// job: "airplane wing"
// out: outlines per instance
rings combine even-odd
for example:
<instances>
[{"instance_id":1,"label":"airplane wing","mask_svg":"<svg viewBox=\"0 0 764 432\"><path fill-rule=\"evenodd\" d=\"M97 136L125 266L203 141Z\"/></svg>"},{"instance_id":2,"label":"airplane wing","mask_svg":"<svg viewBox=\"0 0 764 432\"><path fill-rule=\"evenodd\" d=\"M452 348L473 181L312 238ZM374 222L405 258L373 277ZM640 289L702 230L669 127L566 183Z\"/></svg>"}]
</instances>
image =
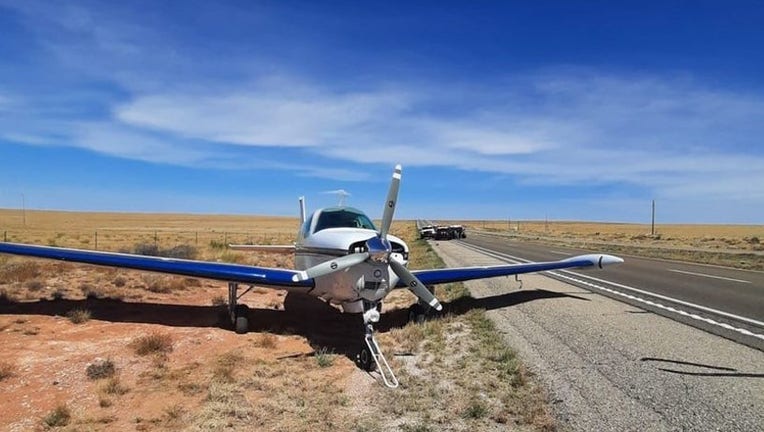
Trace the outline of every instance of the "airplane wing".
<instances>
[{"instance_id":1,"label":"airplane wing","mask_svg":"<svg viewBox=\"0 0 764 432\"><path fill-rule=\"evenodd\" d=\"M7 253L19 255L106 266L132 269L211 279L224 281L275 287L300 287L311 288L315 285L312 279L297 282L292 278L300 272L294 270L258 267L233 264L179 259L107 252L64 248L0 242L0 253Z\"/></svg>"},{"instance_id":2,"label":"airplane wing","mask_svg":"<svg viewBox=\"0 0 764 432\"><path fill-rule=\"evenodd\" d=\"M285 253L295 253L295 245L262 245L240 244L229 244L228 248L233 250L237 250L255 252Z\"/></svg>"},{"instance_id":3,"label":"airplane wing","mask_svg":"<svg viewBox=\"0 0 764 432\"><path fill-rule=\"evenodd\" d=\"M411 271L424 285L430 285L512 275L568 268L602 268L607 265L618 264L624 262L621 258L604 254L592 254L573 257L558 261L514 264L491 266L438 269ZM405 287L400 282L396 287Z\"/></svg>"}]
</instances>

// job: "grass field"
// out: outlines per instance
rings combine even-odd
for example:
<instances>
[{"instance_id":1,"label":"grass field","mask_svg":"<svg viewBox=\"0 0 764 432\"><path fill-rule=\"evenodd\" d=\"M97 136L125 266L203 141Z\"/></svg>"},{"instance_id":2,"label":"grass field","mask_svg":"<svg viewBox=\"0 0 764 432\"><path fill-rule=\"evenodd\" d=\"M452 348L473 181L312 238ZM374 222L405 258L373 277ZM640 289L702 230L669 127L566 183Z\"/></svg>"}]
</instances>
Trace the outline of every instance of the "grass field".
<instances>
[{"instance_id":1,"label":"grass field","mask_svg":"<svg viewBox=\"0 0 764 432\"><path fill-rule=\"evenodd\" d=\"M574 247L593 248L607 252L620 253L651 257L729 266L747 269L764 270L764 225L734 225L666 224L656 225L654 236L650 225L637 224L553 221L462 221L453 223L462 223L469 229L489 231L523 240L569 245Z\"/></svg>"}]
</instances>

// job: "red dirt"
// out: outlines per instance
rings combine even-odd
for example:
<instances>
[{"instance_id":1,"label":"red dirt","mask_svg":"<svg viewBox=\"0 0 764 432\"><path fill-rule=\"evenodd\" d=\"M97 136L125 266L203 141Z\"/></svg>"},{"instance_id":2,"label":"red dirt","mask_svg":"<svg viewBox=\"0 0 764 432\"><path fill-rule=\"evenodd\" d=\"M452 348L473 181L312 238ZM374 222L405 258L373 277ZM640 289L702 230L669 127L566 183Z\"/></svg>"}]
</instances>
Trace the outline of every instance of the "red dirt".
<instances>
[{"instance_id":1,"label":"red dirt","mask_svg":"<svg viewBox=\"0 0 764 432\"><path fill-rule=\"evenodd\" d=\"M224 309L211 303L213 298L227 295L225 283L179 278L163 280L174 288L168 293L147 291L147 278L155 278L144 273L44 261L28 260L38 264L38 277L45 287L30 291L26 280L0 284L0 288L18 302L0 305L0 362L12 364L14 373L0 382L0 429L14 431L42 429L42 419L59 404L66 404L72 412L73 424L86 424L97 430L173 428L172 422L160 421L173 406L182 406L185 412L192 412L202 404L206 392L183 391L183 385L208 384L220 356L228 352L241 353L247 361L272 361L291 354L311 355L314 346L330 346L338 353L352 350L351 334L344 332L351 318L339 318L329 306L309 300L297 300L294 310L307 311L310 318L305 320L305 314L284 312L284 292L258 288L241 300L253 308L251 332L240 336L225 327ZM98 358L111 359L115 364L120 381L130 390L124 395L106 395L102 389L107 380L90 380L86 375L86 366ZM173 350L165 357L158 355L139 356L131 346L133 339L154 332L169 334ZM333 363L331 376L346 376L358 371L349 359L341 357ZM93 317L83 324L74 324L64 315L71 309L88 309ZM100 407L99 399L111 400L112 406ZM275 333L263 343L263 330ZM82 292L88 291L97 293L88 299ZM52 300L56 290L63 299ZM13 263L25 261L14 257Z\"/></svg>"}]
</instances>

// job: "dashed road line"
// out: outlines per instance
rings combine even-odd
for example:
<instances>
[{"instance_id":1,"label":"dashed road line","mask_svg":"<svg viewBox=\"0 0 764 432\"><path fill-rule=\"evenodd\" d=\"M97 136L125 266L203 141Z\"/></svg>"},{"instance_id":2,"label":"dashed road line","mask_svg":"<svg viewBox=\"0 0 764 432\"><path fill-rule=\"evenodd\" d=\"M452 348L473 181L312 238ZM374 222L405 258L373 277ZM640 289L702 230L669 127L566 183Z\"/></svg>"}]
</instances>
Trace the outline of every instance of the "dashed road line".
<instances>
[{"instance_id":1,"label":"dashed road line","mask_svg":"<svg viewBox=\"0 0 764 432\"><path fill-rule=\"evenodd\" d=\"M749 281L719 276L693 272L674 269L668 269L668 271L684 274L697 276L717 279L730 281L742 283L752 283Z\"/></svg>"},{"instance_id":2,"label":"dashed road line","mask_svg":"<svg viewBox=\"0 0 764 432\"><path fill-rule=\"evenodd\" d=\"M602 286L579 278L584 278L616 287L668 301L700 310L734 319L758 326L764 327L764 322L759 321L725 312L658 294L649 292L625 285L565 270L542 272L588 287L603 291L660 309L735 332L764 341L764 335L752 332L746 329L740 328L676 308L652 301L638 296ZM504 261L513 261L517 263L526 263L531 261L518 257L494 251L466 243L460 242L463 246ZM573 275L577 277L569 276L565 274Z\"/></svg>"}]
</instances>

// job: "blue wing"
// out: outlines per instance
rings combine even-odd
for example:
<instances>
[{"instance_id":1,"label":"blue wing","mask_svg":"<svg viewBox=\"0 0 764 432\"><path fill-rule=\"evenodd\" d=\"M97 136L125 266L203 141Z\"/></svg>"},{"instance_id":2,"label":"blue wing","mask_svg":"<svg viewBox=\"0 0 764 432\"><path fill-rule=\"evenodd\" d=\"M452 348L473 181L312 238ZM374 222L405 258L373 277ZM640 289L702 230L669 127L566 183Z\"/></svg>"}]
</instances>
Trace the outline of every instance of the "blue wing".
<instances>
[{"instance_id":1,"label":"blue wing","mask_svg":"<svg viewBox=\"0 0 764 432\"><path fill-rule=\"evenodd\" d=\"M257 267L252 266L148 256L52 247L0 242L0 253L5 253L106 266L117 267L226 281L277 287L299 287L312 288L314 284L312 279L296 282L292 278L299 273L293 270Z\"/></svg>"},{"instance_id":2,"label":"blue wing","mask_svg":"<svg viewBox=\"0 0 764 432\"><path fill-rule=\"evenodd\" d=\"M568 268L601 268L606 265L623 263L622 259L614 256L603 254L592 254L573 257L558 261L491 266L439 269L411 271L424 285L434 285L438 284L471 280L544 271ZM400 283L398 287L404 287Z\"/></svg>"}]
</instances>

